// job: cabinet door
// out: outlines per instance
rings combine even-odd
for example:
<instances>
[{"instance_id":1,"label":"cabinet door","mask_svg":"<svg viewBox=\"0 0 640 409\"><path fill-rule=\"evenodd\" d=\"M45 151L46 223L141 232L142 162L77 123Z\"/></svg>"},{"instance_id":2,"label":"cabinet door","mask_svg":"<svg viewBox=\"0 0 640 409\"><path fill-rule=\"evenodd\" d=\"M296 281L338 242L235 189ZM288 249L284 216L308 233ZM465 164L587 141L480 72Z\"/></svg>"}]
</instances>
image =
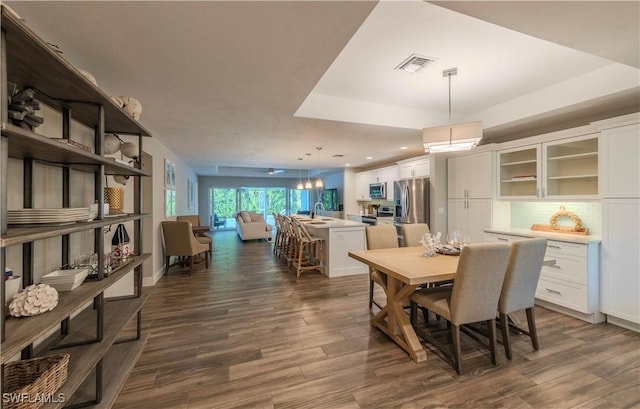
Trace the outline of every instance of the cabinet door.
<instances>
[{"instance_id":1,"label":"cabinet door","mask_svg":"<svg viewBox=\"0 0 640 409\"><path fill-rule=\"evenodd\" d=\"M413 166L410 164L401 164L403 165L399 165L399 175L400 179L404 179L411 178L412 176Z\"/></svg>"},{"instance_id":2,"label":"cabinet door","mask_svg":"<svg viewBox=\"0 0 640 409\"><path fill-rule=\"evenodd\" d=\"M532 145L506 150L498 151L498 169L497 173L498 183L498 195L500 199L535 199L540 197L541 189L541 174L540 145Z\"/></svg>"},{"instance_id":3,"label":"cabinet door","mask_svg":"<svg viewBox=\"0 0 640 409\"><path fill-rule=\"evenodd\" d=\"M450 232L456 230L460 231L461 233L466 234L467 226L467 211L466 207L467 203L467 200L461 199L450 199L448 202L448 231ZM444 242L446 239L446 235L442 239Z\"/></svg>"},{"instance_id":4,"label":"cabinet door","mask_svg":"<svg viewBox=\"0 0 640 409\"><path fill-rule=\"evenodd\" d=\"M369 185L371 182L370 177L371 179L371 172L366 171L364 172L360 172L355 174L355 194L356 200L370 200L369 195Z\"/></svg>"},{"instance_id":5,"label":"cabinet door","mask_svg":"<svg viewBox=\"0 0 640 409\"><path fill-rule=\"evenodd\" d=\"M467 188L466 175L466 163L463 157L447 158L447 166L448 172L447 176L448 188L448 198L454 199L455 198L461 199L467 197L466 192Z\"/></svg>"},{"instance_id":6,"label":"cabinet door","mask_svg":"<svg viewBox=\"0 0 640 409\"><path fill-rule=\"evenodd\" d=\"M543 154L543 178L542 197L551 199L570 198L598 198L598 134L591 135L551 142L542 144Z\"/></svg>"},{"instance_id":7,"label":"cabinet door","mask_svg":"<svg viewBox=\"0 0 640 409\"><path fill-rule=\"evenodd\" d=\"M468 234L471 243L478 243L484 241L484 230L492 227L492 199L471 199L467 201L467 224L466 229L460 231L464 234Z\"/></svg>"},{"instance_id":8,"label":"cabinet door","mask_svg":"<svg viewBox=\"0 0 640 409\"><path fill-rule=\"evenodd\" d=\"M632 322L640 324L640 265L638 261L638 250L640 246L640 199L605 199L602 203L602 229L603 227L601 250L601 300L602 312Z\"/></svg>"},{"instance_id":9,"label":"cabinet door","mask_svg":"<svg viewBox=\"0 0 640 409\"><path fill-rule=\"evenodd\" d=\"M413 177L428 177L430 174L430 160L428 159L425 159L414 162L413 167Z\"/></svg>"},{"instance_id":10,"label":"cabinet door","mask_svg":"<svg viewBox=\"0 0 640 409\"><path fill-rule=\"evenodd\" d=\"M400 176L399 175L399 166L392 166L381 169L380 176L380 182L386 183L386 200L393 201L394 199L394 191L393 187L394 185L394 181L399 180Z\"/></svg>"},{"instance_id":11,"label":"cabinet door","mask_svg":"<svg viewBox=\"0 0 640 409\"><path fill-rule=\"evenodd\" d=\"M467 195L468 198L482 198L491 199L493 196L493 191L492 187L493 183L493 169L492 152L485 152L465 157L466 161Z\"/></svg>"},{"instance_id":12,"label":"cabinet door","mask_svg":"<svg viewBox=\"0 0 640 409\"><path fill-rule=\"evenodd\" d=\"M600 171L601 193L603 198L640 198L640 125L636 124L628 126L604 130L600 139Z\"/></svg>"}]
</instances>

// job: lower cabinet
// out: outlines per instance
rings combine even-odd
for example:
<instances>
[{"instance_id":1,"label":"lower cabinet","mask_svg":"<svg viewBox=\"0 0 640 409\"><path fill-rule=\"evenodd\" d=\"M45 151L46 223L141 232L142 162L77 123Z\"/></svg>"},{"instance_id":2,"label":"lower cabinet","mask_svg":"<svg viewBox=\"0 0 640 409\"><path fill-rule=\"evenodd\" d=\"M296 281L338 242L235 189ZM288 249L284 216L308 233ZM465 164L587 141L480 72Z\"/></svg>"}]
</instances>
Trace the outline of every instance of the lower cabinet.
<instances>
[{"instance_id":1,"label":"lower cabinet","mask_svg":"<svg viewBox=\"0 0 640 409\"><path fill-rule=\"evenodd\" d=\"M640 262L639 258L640 240L640 199L604 199L602 203L602 224L603 228L602 241L601 279L602 289L602 311L608 315L608 321L623 326L636 330L640 330Z\"/></svg>"},{"instance_id":2,"label":"lower cabinet","mask_svg":"<svg viewBox=\"0 0 640 409\"><path fill-rule=\"evenodd\" d=\"M567 314L589 322L595 323L604 321L605 317L600 311L599 272L599 240L588 240L576 239L583 242L574 242L549 239L547 245L546 258L555 259L555 264L551 266L543 266L536 292L536 298L541 305ZM484 233L485 241L507 242L507 243L535 236L533 235L517 235L495 231ZM545 235L534 235L540 237Z\"/></svg>"},{"instance_id":3,"label":"lower cabinet","mask_svg":"<svg viewBox=\"0 0 640 409\"><path fill-rule=\"evenodd\" d=\"M450 199L448 202L448 232L457 230L463 235L468 235L470 244L471 243L484 241L484 230L492 228L492 199Z\"/></svg>"}]
</instances>

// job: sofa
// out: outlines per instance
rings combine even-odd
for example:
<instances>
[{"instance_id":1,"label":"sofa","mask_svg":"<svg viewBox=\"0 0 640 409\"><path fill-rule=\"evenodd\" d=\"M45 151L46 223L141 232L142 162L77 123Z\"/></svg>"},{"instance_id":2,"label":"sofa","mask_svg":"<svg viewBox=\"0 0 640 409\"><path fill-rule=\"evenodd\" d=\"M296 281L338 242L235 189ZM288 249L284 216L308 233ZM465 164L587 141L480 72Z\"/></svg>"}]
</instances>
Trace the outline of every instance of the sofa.
<instances>
[{"instance_id":1,"label":"sofa","mask_svg":"<svg viewBox=\"0 0 640 409\"><path fill-rule=\"evenodd\" d=\"M266 223L263 214L245 211L239 211L236 216L236 227L237 233L241 240L264 239L268 241L272 241L272 234L273 226Z\"/></svg>"}]
</instances>

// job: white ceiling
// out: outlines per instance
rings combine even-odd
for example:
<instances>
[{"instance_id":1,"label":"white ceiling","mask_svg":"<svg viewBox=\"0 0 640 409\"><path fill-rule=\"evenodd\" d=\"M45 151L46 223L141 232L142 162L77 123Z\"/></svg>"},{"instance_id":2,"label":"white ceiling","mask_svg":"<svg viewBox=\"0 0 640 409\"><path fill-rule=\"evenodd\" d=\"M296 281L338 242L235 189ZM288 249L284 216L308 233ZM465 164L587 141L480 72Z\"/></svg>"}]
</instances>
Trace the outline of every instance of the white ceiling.
<instances>
[{"instance_id":1,"label":"white ceiling","mask_svg":"<svg viewBox=\"0 0 640 409\"><path fill-rule=\"evenodd\" d=\"M457 66L459 74L451 80L453 121L484 120L485 143L525 136L640 109L639 2L507 2L485 2L361 1L264 1L22 2L7 2L45 40L58 45L71 63L94 74L101 88L111 95L132 95L143 103L142 124L200 175L204 175L298 176L299 168L366 167L422 154L421 128L446 124L448 117L448 84L441 70ZM413 53L437 59L415 75L393 69ZM288 174L268 175L266 168L289 169Z\"/></svg>"}]
</instances>

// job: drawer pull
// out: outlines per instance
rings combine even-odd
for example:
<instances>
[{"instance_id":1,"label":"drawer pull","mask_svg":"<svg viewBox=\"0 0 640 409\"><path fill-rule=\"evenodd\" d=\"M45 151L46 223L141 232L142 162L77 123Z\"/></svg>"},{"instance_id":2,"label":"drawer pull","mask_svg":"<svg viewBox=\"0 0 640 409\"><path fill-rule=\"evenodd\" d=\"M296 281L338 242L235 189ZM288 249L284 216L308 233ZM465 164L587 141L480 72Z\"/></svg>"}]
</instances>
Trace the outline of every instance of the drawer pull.
<instances>
[{"instance_id":1,"label":"drawer pull","mask_svg":"<svg viewBox=\"0 0 640 409\"><path fill-rule=\"evenodd\" d=\"M560 249L563 247L556 245L547 245L547 247L556 249Z\"/></svg>"},{"instance_id":2,"label":"drawer pull","mask_svg":"<svg viewBox=\"0 0 640 409\"><path fill-rule=\"evenodd\" d=\"M547 288L546 287L546 291L556 295L561 295L561 292L559 291Z\"/></svg>"},{"instance_id":3,"label":"drawer pull","mask_svg":"<svg viewBox=\"0 0 640 409\"><path fill-rule=\"evenodd\" d=\"M509 240L510 239L499 237L497 237L497 240L501 241L505 241L508 242Z\"/></svg>"}]
</instances>

